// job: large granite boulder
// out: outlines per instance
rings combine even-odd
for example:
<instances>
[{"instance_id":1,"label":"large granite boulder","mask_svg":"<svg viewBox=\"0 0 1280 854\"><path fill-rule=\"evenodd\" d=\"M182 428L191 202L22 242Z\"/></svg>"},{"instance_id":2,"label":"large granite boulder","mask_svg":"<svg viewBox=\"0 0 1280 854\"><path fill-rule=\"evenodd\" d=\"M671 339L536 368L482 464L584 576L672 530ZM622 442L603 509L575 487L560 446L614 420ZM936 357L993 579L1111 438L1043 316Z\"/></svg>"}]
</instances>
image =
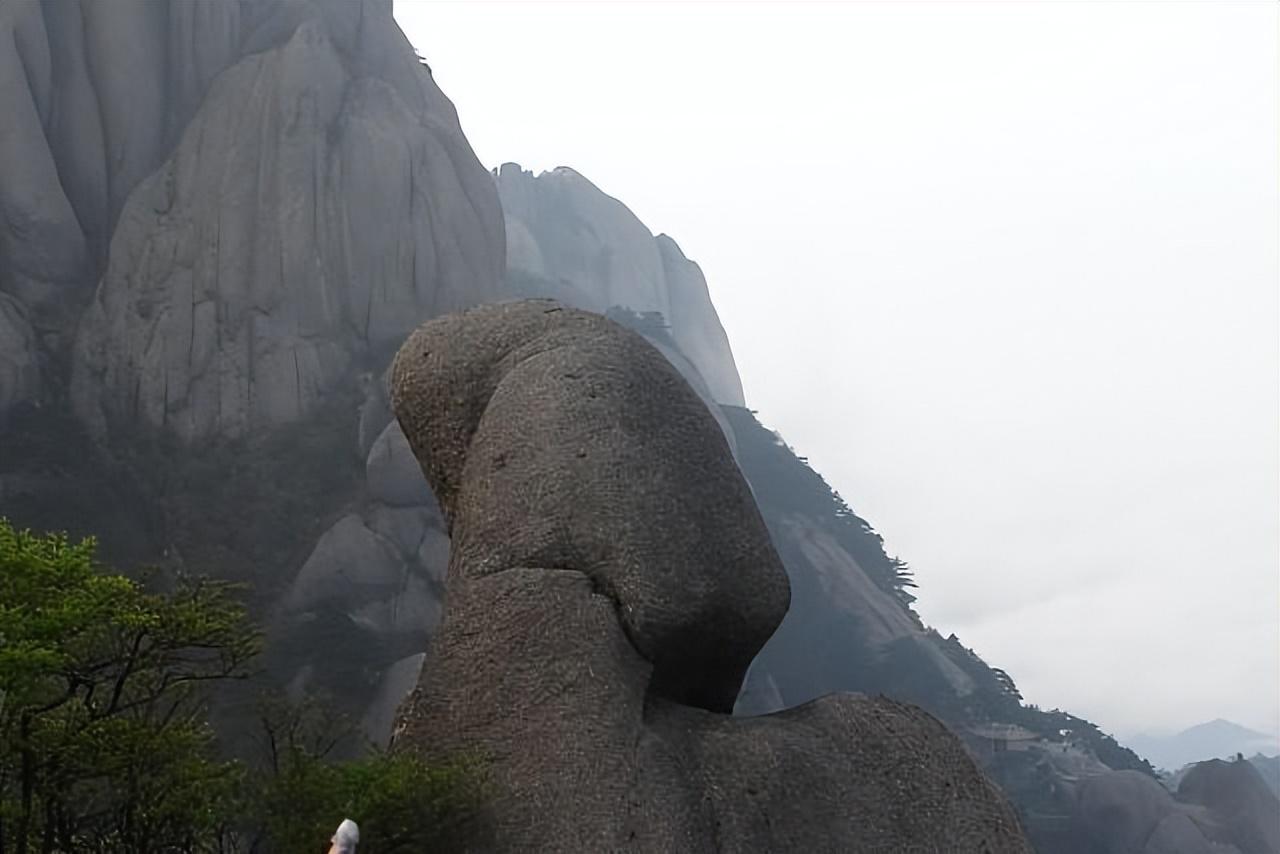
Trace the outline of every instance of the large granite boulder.
<instances>
[{"instance_id":1,"label":"large granite boulder","mask_svg":"<svg viewBox=\"0 0 1280 854\"><path fill-rule=\"evenodd\" d=\"M787 580L750 494L716 422L676 370L639 336L600 317L542 300L487 307L427 323L409 338L392 367L393 408L446 516L452 537L446 614L418 684L400 712L395 747L432 754L479 750L492 763L492 833L485 850L634 851L1026 851L1025 841L1009 808L952 735L923 711L881 698L832 696L774 715L742 719L728 716L747 666L787 611Z\"/></svg>"},{"instance_id":2,"label":"large granite boulder","mask_svg":"<svg viewBox=\"0 0 1280 854\"><path fill-rule=\"evenodd\" d=\"M1095 849L1106 854L1280 854L1280 803L1250 762L1212 760L1195 765L1182 780L1176 797L1148 775L1133 771L1114 771L1091 777L1081 784L1078 794L1078 815Z\"/></svg>"},{"instance_id":3,"label":"large granite boulder","mask_svg":"<svg viewBox=\"0 0 1280 854\"><path fill-rule=\"evenodd\" d=\"M1280 854L1280 801L1255 766L1242 758L1229 762L1216 759L1198 763L1183 777L1176 792L1179 800L1208 810L1219 837L1238 847L1243 854Z\"/></svg>"}]
</instances>

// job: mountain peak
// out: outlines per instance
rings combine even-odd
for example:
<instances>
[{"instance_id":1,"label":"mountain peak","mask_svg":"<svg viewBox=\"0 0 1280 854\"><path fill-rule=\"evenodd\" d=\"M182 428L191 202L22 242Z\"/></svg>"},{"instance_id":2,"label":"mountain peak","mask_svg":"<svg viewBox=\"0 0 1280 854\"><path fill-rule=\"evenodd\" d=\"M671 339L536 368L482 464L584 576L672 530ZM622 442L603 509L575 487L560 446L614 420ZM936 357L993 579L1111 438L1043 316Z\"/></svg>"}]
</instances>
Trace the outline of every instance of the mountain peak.
<instances>
[{"instance_id":1,"label":"mountain peak","mask_svg":"<svg viewBox=\"0 0 1280 854\"><path fill-rule=\"evenodd\" d=\"M1256 731L1229 720L1217 718L1210 721L1194 725L1176 734L1166 736L1138 735L1129 740L1129 746L1158 766L1172 771L1194 762L1234 755L1238 753L1248 756L1258 753L1273 755L1280 752L1280 736Z\"/></svg>"},{"instance_id":2,"label":"mountain peak","mask_svg":"<svg viewBox=\"0 0 1280 854\"><path fill-rule=\"evenodd\" d=\"M1253 730L1234 722L1221 718L1215 718L1214 720L1194 725L1183 730L1175 738L1200 733L1212 733L1231 734L1241 737L1260 739L1265 739L1269 738L1268 734Z\"/></svg>"}]
</instances>

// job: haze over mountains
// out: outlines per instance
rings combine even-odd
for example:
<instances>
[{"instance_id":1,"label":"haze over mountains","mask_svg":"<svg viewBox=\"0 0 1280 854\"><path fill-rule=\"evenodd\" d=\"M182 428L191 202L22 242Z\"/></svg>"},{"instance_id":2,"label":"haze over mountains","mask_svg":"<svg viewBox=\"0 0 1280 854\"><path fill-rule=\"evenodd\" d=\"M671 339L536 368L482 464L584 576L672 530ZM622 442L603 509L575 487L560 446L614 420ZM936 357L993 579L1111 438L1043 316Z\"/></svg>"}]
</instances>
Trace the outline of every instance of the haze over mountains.
<instances>
[{"instance_id":1,"label":"haze over mountains","mask_svg":"<svg viewBox=\"0 0 1280 854\"><path fill-rule=\"evenodd\" d=\"M1242 754L1247 758L1259 754L1271 757L1280 756L1280 736L1258 732L1223 719L1216 719L1171 735L1159 736L1140 734L1129 737L1126 743L1158 767L1171 771L1179 769L1188 764L1215 758L1223 759Z\"/></svg>"},{"instance_id":2,"label":"haze over mountains","mask_svg":"<svg viewBox=\"0 0 1280 854\"><path fill-rule=\"evenodd\" d=\"M629 209L568 166L536 175L510 163L487 173L470 148L454 109L391 18L389 3L281 2L12 4L0 8L0 113L21 118L0 139L0 512L20 524L101 536L106 554L124 564L158 563L167 572L203 572L251 583L254 611L269 626L268 679L299 696L328 695L382 741L440 626L451 551L449 527L390 408L385 378L391 353L421 321L487 302L538 295L601 313L645 336L680 373L720 425L790 580L792 609L751 667L736 701L740 716L773 713L839 690L885 695L918 705L946 724L1007 794L1040 851L1135 850L1198 854L1212 843L1254 854L1257 818L1270 804L1243 768L1212 766L1176 797L1161 789L1143 758L1078 716L1026 705L1013 679L951 634L930 628L913 609L914 574L872 526L746 405L737 365L702 271L668 235L655 235ZM1240 820L1214 794L1222 787L1248 794L1250 813ZM1137 837L1163 840L1164 849L1118 837L1116 814ZM228 698L222 724L235 728L238 698Z\"/></svg>"},{"instance_id":3,"label":"haze over mountains","mask_svg":"<svg viewBox=\"0 0 1280 854\"><path fill-rule=\"evenodd\" d=\"M956 633L1011 674L1032 703L1070 707L1112 731L1177 730L1221 716L1264 732L1280 728L1280 479L1280 341L1274 332L1277 303L1276 8L1273 4L740 3L592 4L496 1L398 5L395 15L457 103L469 140L488 167L513 159L536 172L567 164L628 205L653 231L666 231L701 265L732 345L750 406L800 450L913 567L923 586L917 608L928 622ZM1193 632L1146 628L1152 611Z\"/></svg>"}]
</instances>

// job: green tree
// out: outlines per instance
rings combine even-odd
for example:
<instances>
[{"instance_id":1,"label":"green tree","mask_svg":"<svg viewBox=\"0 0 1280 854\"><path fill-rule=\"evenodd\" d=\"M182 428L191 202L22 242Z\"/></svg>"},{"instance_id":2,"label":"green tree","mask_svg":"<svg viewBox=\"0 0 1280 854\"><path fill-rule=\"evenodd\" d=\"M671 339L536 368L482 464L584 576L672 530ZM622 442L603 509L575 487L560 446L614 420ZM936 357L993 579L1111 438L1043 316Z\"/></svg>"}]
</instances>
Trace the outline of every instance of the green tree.
<instances>
[{"instance_id":1,"label":"green tree","mask_svg":"<svg viewBox=\"0 0 1280 854\"><path fill-rule=\"evenodd\" d=\"M229 805L244 780L240 766L217 758L205 713L206 685L244 675L260 641L228 584L181 580L171 592L154 594L132 579L104 572L94 564L95 541L69 542L65 536L19 531L0 518L0 852L57 851L217 851Z\"/></svg>"},{"instance_id":2,"label":"green tree","mask_svg":"<svg viewBox=\"0 0 1280 854\"><path fill-rule=\"evenodd\" d=\"M65 536L19 531L0 518L0 853L111 852L186 854L287 854L320 849L344 816L361 825L363 851L391 854L453 847L476 836L484 785L475 761L429 764L414 755L373 750L341 763L332 760L335 746L352 744L355 727L328 712L324 701L263 703L261 756L242 763L220 757L207 717L208 690L225 680L244 677L261 644L232 584L183 579L161 594L95 564L93 540L71 543Z\"/></svg>"},{"instance_id":3,"label":"green tree","mask_svg":"<svg viewBox=\"0 0 1280 854\"><path fill-rule=\"evenodd\" d=\"M316 840L326 840L343 817L355 818L361 828L361 851L390 854L467 848L481 841L481 814L486 786L481 764L474 758L433 765L412 754L373 749L362 757L341 762L329 762L331 751L350 740L355 730L350 722L326 713L327 704L317 697L297 704L274 698L263 704L261 759L252 776L250 803L245 814L255 828L253 846L272 852L296 852L314 849Z\"/></svg>"}]
</instances>

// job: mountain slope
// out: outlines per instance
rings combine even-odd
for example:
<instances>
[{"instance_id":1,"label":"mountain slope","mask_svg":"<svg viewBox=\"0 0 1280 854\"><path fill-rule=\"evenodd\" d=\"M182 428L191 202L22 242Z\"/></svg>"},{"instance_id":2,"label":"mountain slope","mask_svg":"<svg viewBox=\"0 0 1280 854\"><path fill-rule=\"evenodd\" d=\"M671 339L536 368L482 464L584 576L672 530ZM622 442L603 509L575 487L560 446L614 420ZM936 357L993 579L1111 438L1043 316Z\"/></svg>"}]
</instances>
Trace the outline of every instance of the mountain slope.
<instances>
[{"instance_id":1,"label":"mountain slope","mask_svg":"<svg viewBox=\"0 0 1280 854\"><path fill-rule=\"evenodd\" d=\"M379 380L390 354L411 328L429 317L500 297L506 249L501 209L492 179L472 153L450 104L395 23L388 0L156 0L86 3L0 3L0 9L0 304L0 512L18 523L102 537L104 556L125 566L145 563L250 582L254 611L272 630L271 679L300 689L344 684L353 698L370 696L392 662L422 651L440 606L435 583L449 551L419 477L405 486Z\"/></svg>"},{"instance_id":2,"label":"mountain slope","mask_svg":"<svg viewBox=\"0 0 1280 854\"><path fill-rule=\"evenodd\" d=\"M924 626L912 611L908 570L813 470L743 408L741 381L701 272L669 237L652 235L623 205L568 168L533 177L512 164L487 175L464 138L454 110L393 22L387 0L121 0L111 3L0 3L0 349L0 512L20 524L99 535L111 560L252 582L253 608L270 629L269 677L293 690L327 692L382 738L392 707L407 690L439 619L449 543L443 520L387 404L383 373L391 350L422 320L466 306L527 294L551 295L641 328L709 404L736 451L791 580L795 607L750 672L737 705L743 714L792 706L833 690L881 692L918 703L953 726L1013 796L1035 831L1072 822L1075 778L1146 766L1086 721L1023 706L1011 679L959 643Z\"/></svg>"},{"instance_id":3,"label":"mountain slope","mask_svg":"<svg viewBox=\"0 0 1280 854\"><path fill-rule=\"evenodd\" d=\"M0 10L0 107L9 118L1 138L0 323L12 329L0 354L0 408L60 397L70 381L75 411L92 429L157 427L186 440L240 436L298 419L346 380L366 354L388 352L420 317L494 298L502 268L503 234L496 194L458 127L455 113L390 17L390 3L373 0L346 3L272 2L9 3Z\"/></svg>"},{"instance_id":4,"label":"mountain slope","mask_svg":"<svg viewBox=\"0 0 1280 854\"><path fill-rule=\"evenodd\" d=\"M666 235L653 235L622 202L602 192L584 176L565 166L536 176L512 162L494 171L507 229L507 282L512 294L553 297L574 306L602 314L616 305L641 314L658 313L669 324L671 337L682 355L693 364L716 402L743 406L742 386L726 335L709 296L706 280L697 264L687 259L674 240Z\"/></svg>"},{"instance_id":5,"label":"mountain slope","mask_svg":"<svg viewBox=\"0 0 1280 854\"><path fill-rule=\"evenodd\" d=\"M1169 736L1136 735L1127 740L1130 746L1157 766L1172 771L1192 763L1217 758L1226 758L1241 754L1248 756L1258 753L1273 755L1280 754L1280 738L1252 730L1226 720L1216 720L1199 724Z\"/></svg>"}]
</instances>

